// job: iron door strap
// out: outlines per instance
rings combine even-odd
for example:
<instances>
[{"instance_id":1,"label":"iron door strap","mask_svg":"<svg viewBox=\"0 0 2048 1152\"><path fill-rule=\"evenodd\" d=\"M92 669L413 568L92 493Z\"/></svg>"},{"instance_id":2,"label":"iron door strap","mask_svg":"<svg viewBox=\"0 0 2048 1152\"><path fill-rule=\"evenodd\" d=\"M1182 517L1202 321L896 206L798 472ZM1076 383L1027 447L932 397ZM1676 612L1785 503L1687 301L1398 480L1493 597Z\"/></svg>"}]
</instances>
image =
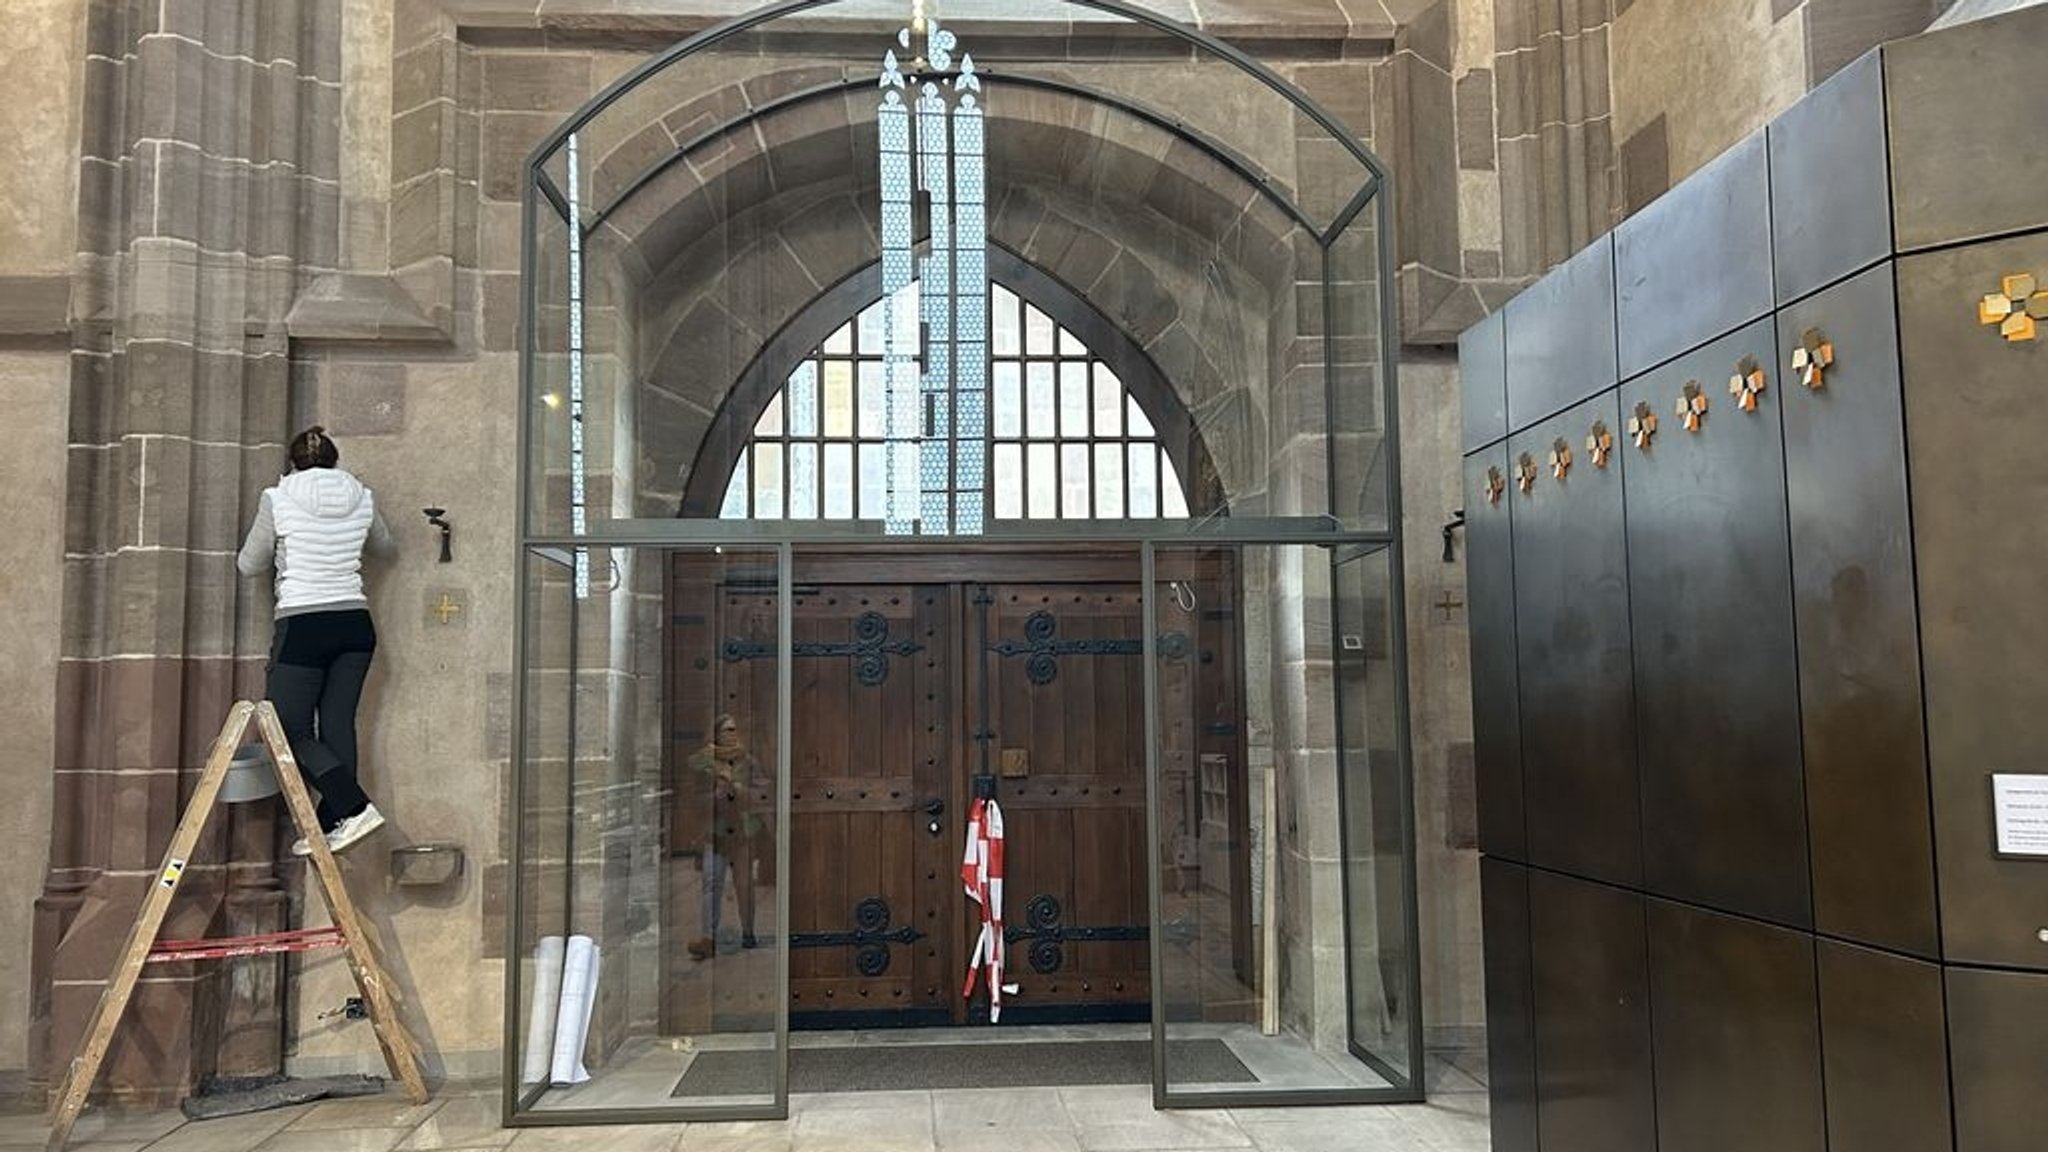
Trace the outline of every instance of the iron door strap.
<instances>
[{"instance_id":1,"label":"iron door strap","mask_svg":"<svg viewBox=\"0 0 2048 1152\"><path fill-rule=\"evenodd\" d=\"M855 947L854 966L860 975L871 978L879 977L886 973L891 963L890 944L909 945L923 938L926 934L908 925L891 929L892 912L887 901L880 896L869 896L858 902L853 911L854 929L848 930L791 933L789 940L790 948Z\"/></svg>"},{"instance_id":2,"label":"iron door strap","mask_svg":"<svg viewBox=\"0 0 2048 1152\"><path fill-rule=\"evenodd\" d=\"M1048 610L1033 611L1024 623L1024 640L1001 640L988 645L988 650L1004 657L1026 656L1025 672L1028 680L1035 685L1048 685L1058 677L1058 657L1070 655L1103 656L1142 656L1144 645L1142 639L1058 639L1058 618ZM1168 660L1180 660L1186 655L1190 643L1185 633L1171 632L1160 636L1160 656Z\"/></svg>"},{"instance_id":3,"label":"iron door strap","mask_svg":"<svg viewBox=\"0 0 2048 1152\"><path fill-rule=\"evenodd\" d=\"M1135 942L1149 939L1149 929L1142 925L1088 926L1064 926L1060 922L1064 913L1056 897L1042 892L1026 904L1024 926L1007 926L1004 933L1006 944L1030 940L1027 957L1033 969L1041 974L1050 974L1059 970L1064 964L1064 944L1068 942Z\"/></svg>"},{"instance_id":4,"label":"iron door strap","mask_svg":"<svg viewBox=\"0 0 2048 1152\"><path fill-rule=\"evenodd\" d=\"M880 612L863 612L852 622L853 640L845 642L798 641L791 646L794 657L852 657L855 662L855 678L862 686L873 687L885 682L889 673L888 656L908 656L923 651L924 645L909 639L890 640L890 620ZM778 646L772 641L731 638L723 642L722 657L727 663L774 657Z\"/></svg>"}]
</instances>

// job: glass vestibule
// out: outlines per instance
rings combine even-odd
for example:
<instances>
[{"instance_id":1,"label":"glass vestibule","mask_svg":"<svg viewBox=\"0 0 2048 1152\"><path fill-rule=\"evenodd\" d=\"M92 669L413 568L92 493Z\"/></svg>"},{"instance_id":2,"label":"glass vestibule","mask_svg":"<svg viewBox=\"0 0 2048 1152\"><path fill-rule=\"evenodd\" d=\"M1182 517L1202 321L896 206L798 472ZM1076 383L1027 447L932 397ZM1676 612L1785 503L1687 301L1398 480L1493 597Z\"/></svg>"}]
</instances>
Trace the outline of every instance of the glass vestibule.
<instances>
[{"instance_id":1,"label":"glass vestibule","mask_svg":"<svg viewBox=\"0 0 2048 1152\"><path fill-rule=\"evenodd\" d=\"M948 1024L954 1041L1025 1036L1056 1006L1095 1021L1150 1019L1154 1097L1161 1106L1415 1099L1419 1050L1398 557L1383 174L1341 125L1237 51L1117 3L952 3L913 31L910 7L800 0L713 29L629 74L544 143L527 168L517 761L510 795L507 1120L543 1123L783 1116L809 1028L883 1019ZM1144 862L1129 895L1026 899L1081 888L1054 876L1010 908L1015 996L1000 1024L929 968L958 960L972 909L853 883L823 912L819 828L862 846L916 801L914 859L958 857L964 803L979 775L1024 813L1072 804L1058 787L1141 789L1124 816L1067 817L1084 859ZM878 749L898 727L930 731L917 770L821 762L814 725L823 682ZM1003 706L1100 729L1089 766L1059 732L997 740ZM1056 613L983 604L1026 583L1094 601ZM1130 708L1073 712L1079 684L1128 694ZM911 711L943 679L961 700L941 719ZM982 683L1010 702L974 709L968 688ZM916 111L890 127L892 93Z\"/></svg>"}]
</instances>

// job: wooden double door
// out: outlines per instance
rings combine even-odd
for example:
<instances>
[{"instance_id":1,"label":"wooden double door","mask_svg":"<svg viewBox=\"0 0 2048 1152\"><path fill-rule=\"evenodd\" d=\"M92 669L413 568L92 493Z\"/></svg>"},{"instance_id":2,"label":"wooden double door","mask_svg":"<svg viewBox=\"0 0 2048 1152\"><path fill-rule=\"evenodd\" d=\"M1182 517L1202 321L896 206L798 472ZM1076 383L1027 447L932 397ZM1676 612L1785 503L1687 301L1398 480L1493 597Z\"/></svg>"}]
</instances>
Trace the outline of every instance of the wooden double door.
<instances>
[{"instance_id":1,"label":"wooden double door","mask_svg":"<svg viewBox=\"0 0 2048 1152\"><path fill-rule=\"evenodd\" d=\"M985 988L970 1003L961 992L980 920L959 879L965 830L978 776L991 778L1005 817L1007 979L1020 987L1005 998L1004 1023L1143 1020L1150 1008L1142 599L1135 551L917 555L902 551L799 556L794 572L789 925L791 1022L797 1029L965 1024L986 1019ZM710 700L738 719L772 779L775 747L775 595L757 584L690 582L679 566L679 591L717 604L695 629L675 628L676 699ZM1165 641L1181 662L1235 655L1235 616L1212 610L1206 636L1181 630ZM669 995L679 1002L719 997L717 964L675 958ZM1236 715L1235 678L1213 680L1206 715ZM679 713L671 764L682 765L703 736ZM693 919L695 872L669 902L680 921ZM755 863L756 900L771 908L775 894ZM756 981L731 992L759 995Z\"/></svg>"}]
</instances>

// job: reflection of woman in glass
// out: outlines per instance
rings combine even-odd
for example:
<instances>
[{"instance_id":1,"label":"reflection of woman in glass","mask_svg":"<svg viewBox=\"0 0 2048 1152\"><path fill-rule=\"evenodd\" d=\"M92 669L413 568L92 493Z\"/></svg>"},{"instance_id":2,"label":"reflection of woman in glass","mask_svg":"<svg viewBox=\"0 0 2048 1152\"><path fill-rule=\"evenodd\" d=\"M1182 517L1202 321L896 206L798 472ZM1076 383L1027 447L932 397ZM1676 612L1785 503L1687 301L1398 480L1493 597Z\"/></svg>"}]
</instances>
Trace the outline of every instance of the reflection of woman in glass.
<instances>
[{"instance_id":1,"label":"reflection of woman in glass","mask_svg":"<svg viewBox=\"0 0 2048 1152\"><path fill-rule=\"evenodd\" d=\"M714 721L711 743L692 755L687 765L699 790L709 790L712 825L702 856L702 935L687 946L692 957L703 961L716 953L725 875L732 873L742 927L741 947L756 947L753 848L764 829L752 801L761 783L758 763L742 741L736 719L730 714L720 714Z\"/></svg>"}]
</instances>

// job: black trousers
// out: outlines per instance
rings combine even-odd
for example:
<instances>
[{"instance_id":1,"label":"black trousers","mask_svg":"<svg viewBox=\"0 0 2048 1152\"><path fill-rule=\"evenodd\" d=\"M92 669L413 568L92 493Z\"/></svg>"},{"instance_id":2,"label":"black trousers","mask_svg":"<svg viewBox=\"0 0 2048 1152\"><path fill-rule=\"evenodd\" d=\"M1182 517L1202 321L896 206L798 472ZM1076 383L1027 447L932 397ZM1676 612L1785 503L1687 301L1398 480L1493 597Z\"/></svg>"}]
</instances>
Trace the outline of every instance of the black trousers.
<instances>
[{"instance_id":1,"label":"black trousers","mask_svg":"<svg viewBox=\"0 0 2048 1152\"><path fill-rule=\"evenodd\" d=\"M303 776L319 796L317 810L323 829L329 829L364 810L371 802L357 781L358 756L355 717L376 644L375 628L366 609L304 613L276 620L267 680L267 695L277 711L285 735Z\"/></svg>"}]
</instances>

